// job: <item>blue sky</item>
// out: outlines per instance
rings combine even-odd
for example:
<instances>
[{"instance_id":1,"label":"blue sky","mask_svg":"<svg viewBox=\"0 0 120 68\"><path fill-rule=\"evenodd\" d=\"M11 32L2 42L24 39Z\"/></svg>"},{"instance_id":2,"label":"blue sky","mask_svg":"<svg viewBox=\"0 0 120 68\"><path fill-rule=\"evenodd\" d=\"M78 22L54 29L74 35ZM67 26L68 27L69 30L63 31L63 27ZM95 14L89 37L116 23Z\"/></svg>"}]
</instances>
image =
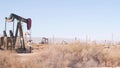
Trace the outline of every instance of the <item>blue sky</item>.
<instances>
[{"instance_id":1,"label":"blue sky","mask_svg":"<svg viewBox=\"0 0 120 68\"><path fill-rule=\"evenodd\" d=\"M33 23L32 24L32 36L35 37L44 37L42 36L48 37L52 37L53 35L56 37L72 38L76 37L81 38L85 38L87 34L90 38L95 39L111 39L112 32L113 34L115 39L120 40L120 0L0 0L0 9L1 7L0 14L0 25L1 28L0 31L1 34L4 29L4 27L5 17L10 15L10 13L15 13L25 18L32 18ZM11 29L12 24L8 24L9 29L7 30ZM25 30L26 26L27 25L22 25L25 27L23 27Z\"/></svg>"}]
</instances>

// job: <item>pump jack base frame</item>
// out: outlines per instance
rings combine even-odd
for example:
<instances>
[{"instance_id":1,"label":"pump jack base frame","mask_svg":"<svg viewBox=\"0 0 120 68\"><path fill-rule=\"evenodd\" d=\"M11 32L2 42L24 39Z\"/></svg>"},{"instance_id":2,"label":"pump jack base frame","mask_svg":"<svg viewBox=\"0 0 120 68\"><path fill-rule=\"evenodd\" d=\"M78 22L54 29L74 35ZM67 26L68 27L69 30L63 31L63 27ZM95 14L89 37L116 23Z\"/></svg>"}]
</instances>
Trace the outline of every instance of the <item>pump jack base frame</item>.
<instances>
[{"instance_id":1,"label":"pump jack base frame","mask_svg":"<svg viewBox=\"0 0 120 68\"><path fill-rule=\"evenodd\" d=\"M26 48L25 49L21 48L17 48L16 51L18 53L31 53L31 50Z\"/></svg>"}]
</instances>

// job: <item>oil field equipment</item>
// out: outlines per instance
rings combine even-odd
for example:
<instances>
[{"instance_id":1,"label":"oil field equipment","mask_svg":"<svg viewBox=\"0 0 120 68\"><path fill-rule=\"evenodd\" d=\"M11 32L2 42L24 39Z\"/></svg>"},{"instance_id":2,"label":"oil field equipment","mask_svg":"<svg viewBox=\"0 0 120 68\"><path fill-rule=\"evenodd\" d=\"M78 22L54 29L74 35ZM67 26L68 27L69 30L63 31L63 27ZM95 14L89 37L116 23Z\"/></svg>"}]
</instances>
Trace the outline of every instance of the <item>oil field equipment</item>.
<instances>
[{"instance_id":1,"label":"oil field equipment","mask_svg":"<svg viewBox=\"0 0 120 68\"><path fill-rule=\"evenodd\" d=\"M10 17L5 17L5 30L3 32L4 36L0 38L0 42L2 46L3 44L5 48L6 47L8 50L8 47L12 47L10 48L13 49L15 48L17 38L19 37L20 38L19 42L20 40L20 49L25 50L26 50L24 39L23 35L22 22L26 23L27 25L27 30L30 30L31 29L32 21L30 18L27 19L17 15L13 13L12 14L11 12ZM7 22L13 22L13 30L11 30L9 31L10 35L10 37L7 36L6 30L7 26L6 28ZM16 30L14 33L14 21L16 18L17 22Z\"/></svg>"},{"instance_id":2,"label":"oil field equipment","mask_svg":"<svg viewBox=\"0 0 120 68\"><path fill-rule=\"evenodd\" d=\"M41 44L48 44L48 38L44 37L42 37Z\"/></svg>"}]
</instances>

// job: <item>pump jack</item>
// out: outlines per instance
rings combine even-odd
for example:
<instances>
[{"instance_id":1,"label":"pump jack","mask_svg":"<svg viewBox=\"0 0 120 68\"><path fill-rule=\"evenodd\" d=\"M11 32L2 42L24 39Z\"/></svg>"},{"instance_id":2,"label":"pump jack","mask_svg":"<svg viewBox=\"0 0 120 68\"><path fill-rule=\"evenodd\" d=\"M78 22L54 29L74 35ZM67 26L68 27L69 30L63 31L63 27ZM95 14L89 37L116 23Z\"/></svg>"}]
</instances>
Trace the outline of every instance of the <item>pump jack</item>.
<instances>
[{"instance_id":1,"label":"pump jack","mask_svg":"<svg viewBox=\"0 0 120 68\"><path fill-rule=\"evenodd\" d=\"M32 20L30 18L26 19L13 13L12 14L11 12L10 17L6 18L8 17L5 17L5 22L6 20L5 25L4 37L5 36L7 36L6 33L6 22L13 22L13 25L14 25L14 21L16 18L17 22L18 20L15 34L14 36L14 28L12 32L10 29L10 37L12 40L12 47L15 48L16 42L18 36L18 32L19 32L20 42L21 46L20 49L26 50L25 45L23 34L22 24L21 23L23 22L27 24L27 30L30 30L31 28ZM7 37L7 38L8 38L9 37ZM8 44L8 43L7 42L7 44ZM4 46L5 46L5 45L4 44ZM13 26L13 27L14 27L14 26Z\"/></svg>"}]
</instances>

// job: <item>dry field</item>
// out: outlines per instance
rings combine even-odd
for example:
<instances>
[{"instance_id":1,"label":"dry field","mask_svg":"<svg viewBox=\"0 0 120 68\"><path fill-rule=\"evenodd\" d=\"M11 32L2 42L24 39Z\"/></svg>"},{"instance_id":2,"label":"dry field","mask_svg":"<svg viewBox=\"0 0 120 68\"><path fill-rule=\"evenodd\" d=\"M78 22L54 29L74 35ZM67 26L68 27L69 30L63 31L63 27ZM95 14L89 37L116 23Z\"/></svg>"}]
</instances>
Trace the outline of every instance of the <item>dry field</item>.
<instances>
[{"instance_id":1,"label":"dry field","mask_svg":"<svg viewBox=\"0 0 120 68\"><path fill-rule=\"evenodd\" d=\"M80 68L97 67L119 67L120 65L120 46L118 45L106 45L93 43L85 44L87 43L75 42L65 45L35 45L34 43L33 48L34 48L33 53L21 54L16 53L8 51L0 51L0 68ZM109 48L105 46L110 46Z\"/></svg>"}]
</instances>

